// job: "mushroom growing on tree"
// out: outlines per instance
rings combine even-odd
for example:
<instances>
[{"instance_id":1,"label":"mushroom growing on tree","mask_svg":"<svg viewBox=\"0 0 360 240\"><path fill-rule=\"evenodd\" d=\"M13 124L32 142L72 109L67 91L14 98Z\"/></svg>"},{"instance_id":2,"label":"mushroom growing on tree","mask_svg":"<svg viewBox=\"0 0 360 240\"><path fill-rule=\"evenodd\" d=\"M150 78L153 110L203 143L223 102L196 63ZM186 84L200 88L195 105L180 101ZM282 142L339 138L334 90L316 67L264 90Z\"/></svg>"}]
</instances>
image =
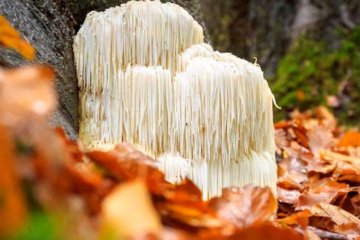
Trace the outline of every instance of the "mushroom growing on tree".
<instances>
[{"instance_id":1,"label":"mushroom growing on tree","mask_svg":"<svg viewBox=\"0 0 360 240\"><path fill-rule=\"evenodd\" d=\"M119 142L128 142L152 156L161 160L161 168L170 182L177 182L187 176L199 186L205 199L221 194L222 188L229 186L241 186L251 183L262 186L268 186L276 193L277 168L275 161L275 151L272 107L274 98L259 66L238 58L230 54L213 51L210 45L203 43L203 29L186 11L177 5L169 3L163 4L159 1L131 1L118 7L110 8L103 12L90 12L75 38L74 51L80 90L80 138L90 149L107 150L114 148Z\"/></svg>"}]
</instances>

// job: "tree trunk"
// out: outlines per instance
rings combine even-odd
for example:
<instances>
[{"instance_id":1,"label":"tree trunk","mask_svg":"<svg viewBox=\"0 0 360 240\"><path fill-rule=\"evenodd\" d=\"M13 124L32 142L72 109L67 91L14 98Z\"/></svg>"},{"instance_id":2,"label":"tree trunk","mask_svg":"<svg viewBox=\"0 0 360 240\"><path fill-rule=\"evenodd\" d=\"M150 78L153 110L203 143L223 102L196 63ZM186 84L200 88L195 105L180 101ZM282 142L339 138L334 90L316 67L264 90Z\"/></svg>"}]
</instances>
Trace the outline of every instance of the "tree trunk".
<instances>
[{"instance_id":1,"label":"tree trunk","mask_svg":"<svg viewBox=\"0 0 360 240\"><path fill-rule=\"evenodd\" d=\"M204 19L209 31L214 48L220 51L228 51L233 53L239 57L244 58L249 61L254 61L252 57L257 57L259 63L265 72L266 77L272 76L276 71L278 62L287 52L287 51L299 35L306 33L311 35L313 39L329 39L329 47L336 48L340 42L337 33L337 28L354 28L356 24L360 24L360 1L356 0L285 0L228 0L224 1L214 0L201 0L204 15Z\"/></svg>"}]
</instances>

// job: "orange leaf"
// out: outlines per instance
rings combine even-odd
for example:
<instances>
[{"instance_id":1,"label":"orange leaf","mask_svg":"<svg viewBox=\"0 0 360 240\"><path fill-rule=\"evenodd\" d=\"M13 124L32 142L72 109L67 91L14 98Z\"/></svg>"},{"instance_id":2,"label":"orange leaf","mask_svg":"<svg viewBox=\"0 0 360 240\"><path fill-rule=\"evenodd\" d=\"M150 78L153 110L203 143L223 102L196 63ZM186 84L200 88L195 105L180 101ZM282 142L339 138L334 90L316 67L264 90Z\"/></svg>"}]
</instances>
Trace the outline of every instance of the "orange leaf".
<instances>
[{"instance_id":1,"label":"orange leaf","mask_svg":"<svg viewBox=\"0 0 360 240\"><path fill-rule=\"evenodd\" d=\"M332 134L330 129L323 124L322 125L318 124L316 124L311 127L307 133L308 140L309 146L313 153L318 153L321 149L328 150L332 146L333 142L333 134Z\"/></svg>"},{"instance_id":2,"label":"orange leaf","mask_svg":"<svg viewBox=\"0 0 360 240\"><path fill-rule=\"evenodd\" d=\"M319 203L330 203L339 196L343 195L350 191L349 185L343 183L339 183L335 181L331 178L326 178L307 185L311 188L303 192L299 198L299 200L296 209L297 210L311 209L315 205Z\"/></svg>"},{"instance_id":3,"label":"orange leaf","mask_svg":"<svg viewBox=\"0 0 360 240\"><path fill-rule=\"evenodd\" d=\"M297 99L301 101L304 100L305 96L305 93L302 91L297 91Z\"/></svg>"},{"instance_id":4,"label":"orange leaf","mask_svg":"<svg viewBox=\"0 0 360 240\"><path fill-rule=\"evenodd\" d=\"M304 223L304 219L308 219L312 214L309 210L305 210L293 214L285 218L279 219L277 219L277 222L287 224L287 225L302 224ZM305 227L307 226L302 226Z\"/></svg>"},{"instance_id":5,"label":"orange leaf","mask_svg":"<svg viewBox=\"0 0 360 240\"><path fill-rule=\"evenodd\" d=\"M246 227L256 223L268 220L275 216L277 208L277 202L271 191L268 187L263 188L251 185L248 185L242 188L231 187L229 188L223 189L221 197L214 198L210 200L209 204L210 208L214 209L219 217L224 219L229 220L239 228Z\"/></svg>"},{"instance_id":6,"label":"orange leaf","mask_svg":"<svg viewBox=\"0 0 360 240\"><path fill-rule=\"evenodd\" d=\"M17 175L15 161L15 151L13 141L11 137L10 132L5 129L0 123L0 145L1 143L0 152L0 217L1 221L0 228L0 239L2 235L9 234L16 232L21 225L25 222L27 215L27 209L24 197L21 188L19 176Z\"/></svg>"},{"instance_id":7,"label":"orange leaf","mask_svg":"<svg viewBox=\"0 0 360 240\"><path fill-rule=\"evenodd\" d=\"M354 239L358 237L360 237L360 226L355 223L346 223L348 224L343 224L336 226L335 227L335 231L346 235L348 239Z\"/></svg>"},{"instance_id":8,"label":"orange leaf","mask_svg":"<svg viewBox=\"0 0 360 240\"><path fill-rule=\"evenodd\" d=\"M158 215L151 201L151 198L145 183L140 180L135 180L120 185L113 190L104 200L102 204L103 213L102 213L106 224L110 224L119 235L134 236L140 233L156 233L160 231L161 227L161 223Z\"/></svg>"},{"instance_id":9,"label":"orange leaf","mask_svg":"<svg viewBox=\"0 0 360 240\"><path fill-rule=\"evenodd\" d=\"M347 132L340 141L341 142L337 145L340 147L347 147L349 146L360 147L360 133L356 132Z\"/></svg>"},{"instance_id":10,"label":"orange leaf","mask_svg":"<svg viewBox=\"0 0 360 240\"><path fill-rule=\"evenodd\" d=\"M18 31L13 28L10 24L4 17L0 15L0 45L4 45L3 46L12 48L16 50L20 53L26 58L29 59L33 59L35 56L35 49L27 42L21 39L21 37Z\"/></svg>"},{"instance_id":11,"label":"orange leaf","mask_svg":"<svg viewBox=\"0 0 360 240\"><path fill-rule=\"evenodd\" d=\"M236 233L228 238L226 239L230 240L234 239L235 240L241 239L242 240L265 240L263 239L270 240L303 240L304 236L298 232L290 228L285 228L280 226L276 226L272 223L268 222L260 222L262 223L255 224L247 228L241 230Z\"/></svg>"},{"instance_id":12,"label":"orange leaf","mask_svg":"<svg viewBox=\"0 0 360 240\"><path fill-rule=\"evenodd\" d=\"M347 224L353 223L360 228L360 220L353 215L339 207L329 204L324 203L320 203L312 207L311 211L314 215L323 217L327 217L329 218L338 225Z\"/></svg>"},{"instance_id":13,"label":"orange leaf","mask_svg":"<svg viewBox=\"0 0 360 240\"><path fill-rule=\"evenodd\" d=\"M278 200L281 202L291 204L297 204L300 194L300 192L296 189L294 190L290 190L282 188L278 186L277 189Z\"/></svg>"}]
</instances>

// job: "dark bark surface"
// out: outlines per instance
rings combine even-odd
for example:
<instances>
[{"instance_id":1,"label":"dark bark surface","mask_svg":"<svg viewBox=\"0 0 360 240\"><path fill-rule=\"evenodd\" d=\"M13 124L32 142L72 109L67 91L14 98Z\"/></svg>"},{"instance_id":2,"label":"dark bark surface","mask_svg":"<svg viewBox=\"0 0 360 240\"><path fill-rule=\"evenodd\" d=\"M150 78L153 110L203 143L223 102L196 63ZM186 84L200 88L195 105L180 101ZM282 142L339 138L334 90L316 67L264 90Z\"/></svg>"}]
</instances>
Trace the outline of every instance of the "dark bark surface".
<instances>
[{"instance_id":1,"label":"dark bark surface","mask_svg":"<svg viewBox=\"0 0 360 240\"><path fill-rule=\"evenodd\" d=\"M0 47L0 66L5 67L16 67L27 64L34 63L48 64L54 68L57 74L55 85L59 98L59 109L54 115L51 120L52 126L59 126L63 127L70 138L76 139L78 131L78 91L76 73L74 62L72 46L73 42L73 37L85 19L87 13L91 11L102 11L110 7L119 5L128 1L125 0L18 0L0 0L0 14L6 17L10 22L21 34L25 38L36 48L37 52L35 60L30 62L22 58L19 54L12 50ZM200 24L203 24L202 17L198 0L170 0L185 8Z\"/></svg>"},{"instance_id":2,"label":"dark bark surface","mask_svg":"<svg viewBox=\"0 0 360 240\"><path fill-rule=\"evenodd\" d=\"M249 61L254 61L252 57L257 57L260 64L265 72L265 76L270 76L275 73L279 60L284 56L289 48L297 37L305 32L315 39L328 39L329 45L334 48L339 44L339 40L336 29L341 28L354 28L356 24L360 24L360 1L356 0L275 0L228 0L224 1L212 0L201 0L205 23L209 31L214 48L218 50L231 52L239 57L244 58Z\"/></svg>"}]
</instances>

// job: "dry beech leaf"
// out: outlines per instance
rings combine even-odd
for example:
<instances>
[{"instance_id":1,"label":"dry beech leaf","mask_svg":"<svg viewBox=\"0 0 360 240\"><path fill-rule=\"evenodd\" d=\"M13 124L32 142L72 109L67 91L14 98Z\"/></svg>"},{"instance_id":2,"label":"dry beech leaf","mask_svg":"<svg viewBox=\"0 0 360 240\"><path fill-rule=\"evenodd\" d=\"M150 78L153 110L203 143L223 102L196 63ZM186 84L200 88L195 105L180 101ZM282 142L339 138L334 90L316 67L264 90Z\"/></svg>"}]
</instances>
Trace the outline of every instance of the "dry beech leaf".
<instances>
[{"instance_id":1,"label":"dry beech leaf","mask_svg":"<svg viewBox=\"0 0 360 240\"><path fill-rule=\"evenodd\" d=\"M312 214L309 210L305 210L293 214L287 217L279 219L277 219L277 222L282 223L288 225L292 225L299 224L304 226L302 227L307 227L303 225L307 225L307 220Z\"/></svg>"},{"instance_id":2,"label":"dry beech leaf","mask_svg":"<svg viewBox=\"0 0 360 240\"><path fill-rule=\"evenodd\" d=\"M194 183L187 179L186 179L181 183L164 189L163 196L166 201L155 201L156 208L158 209L161 214L163 223L167 225L180 228L187 228L191 227L194 231L198 231L198 228L218 229L229 224L226 222L217 218L213 210L209 208L208 204L202 200L200 190Z\"/></svg>"},{"instance_id":3,"label":"dry beech leaf","mask_svg":"<svg viewBox=\"0 0 360 240\"><path fill-rule=\"evenodd\" d=\"M105 198L102 204L102 215L104 219L104 224L112 227L121 236L135 236L140 233L158 233L161 229L161 223L159 217L152 204L150 196L144 181L140 180L135 180L118 186Z\"/></svg>"},{"instance_id":4,"label":"dry beech leaf","mask_svg":"<svg viewBox=\"0 0 360 240\"><path fill-rule=\"evenodd\" d=\"M350 187L346 184L342 183L339 183L334 180L330 178L326 178L319 181L317 181L311 184L308 184L309 190L304 191L300 196L295 210L302 210L307 209L311 210L313 206L319 203L330 203L336 198L341 195L343 195L350 191Z\"/></svg>"},{"instance_id":5,"label":"dry beech leaf","mask_svg":"<svg viewBox=\"0 0 360 240\"><path fill-rule=\"evenodd\" d=\"M98 151L88 152L86 154L89 158L103 167L116 176L122 179L132 179L140 177L145 177L159 171L158 168L159 163L155 160L134 149L130 144L124 143L120 143L115 149L108 152L102 152Z\"/></svg>"},{"instance_id":6,"label":"dry beech leaf","mask_svg":"<svg viewBox=\"0 0 360 240\"><path fill-rule=\"evenodd\" d=\"M277 187L277 196L279 201L284 203L293 204L297 204L300 196L300 192L296 189L292 190L284 189L280 187Z\"/></svg>"},{"instance_id":7,"label":"dry beech leaf","mask_svg":"<svg viewBox=\"0 0 360 240\"><path fill-rule=\"evenodd\" d=\"M346 224L342 224L335 226L335 228L334 230L339 233L341 233L347 236L348 239L354 239L360 236L360 226L355 223L348 223Z\"/></svg>"},{"instance_id":8,"label":"dry beech leaf","mask_svg":"<svg viewBox=\"0 0 360 240\"><path fill-rule=\"evenodd\" d=\"M352 164L358 169L360 169L360 158L351 157L346 155L341 154L330 151L322 151L318 154L326 161L333 162L343 162L347 163Z\"/></svg>"},{"instance_id":9,"label":"dry beech leaf","mask_svg":"<svg viewBox=\"0 0 360 240\"><path fill-rule=\"evenodd\" d=\"M326 150L330 149L333 144L333 135L330 129L323 124L322 125L318 124L314 124L307 132L307 134L309 146L312 152L316 154L321 150Z\"/></svg>"},{"instance_id":10,"label":"dry beech leaf","mask_svg":"<svg viewBox=\"0 0 360 240\"><path fill-rule=\"evenodd\" d=\"M333 114L333 113L330 112L329 109L323 106L322 106L315 108L315 113L317 118L320 119L329 126L331 130L334 130L336 127L337 121Z\"/></svg>"},{"instance_id":11,"label":"dry beech leaf","mask_svg":"<svg viewBox=\"0 0 360 240\"><path fill-rule=\"evenodd\" d=\"M16 50L22 54L25 58L29 59L33 59L35 56L35 49L27 42L21 39L21 37L18 31L13 28L10 24L4 17L0 15L0 45L4 45L3 46L12 48Z\"/></svg>"},{"instance_id":12,"label":"dry beech leaf","mask_svg":"<svg viewBox=\"0 0 360 240\"><path fill-rule=\"evenodd\" d=\"M183 228L188 230L191 229L193 233L200 229L196 228L205 228L209 229L214 228L219 228L223 227L228 224L222 220L217 218L213 211L199 207L195 204L191 205L187 204L173 203L163 202L161 203L156 203L156 206L160 213L162 217L162 222L167 225L181 229Z\"/></svg>"},{"instance_id":13,"label":"dry beech leaf","mask_svg":"<svg viewBox=\"0 0 360 240\"><path fill-rule=\"evenodd\" d=\"M302 126L297 125L293 125L292 129L293 129L295 135L299 143L306 148L310 149L309 144L309 143L307 135L307 130Z\"/></svg>"},{"instance_id":14,"label":"dry beech leaf","mask_svg":"<svg viewBox=\"0 0 360 240\"><path fill-rule=\"evenodd\" d=\"M360 228L360 220L353 215L346 211L336 206L329 204L324 203L320 203L312 207L311 211L314 215L318 216L327 217L331 219L334 222L339 225L346 224L354 223L355 224Z\"/></svg>"},{"instance_id":15,"label":"dry beech leaf","mask_svg":"<svg viewBox=\"0 0 360 240\"><path fill-rule=\"evenodd\" d=\"M268 220L274 217L277 209L277 202L271 191L268 187L263 188L251 185L240 188L232 187L223 189L221 197L217 197L210 200L209 203L210 208L214 209L219 217L230 221L238 227L240 228L247 227L253 224Z\"/></svg>"},{"instance_id":16,"label":"dry beech leaf","mask_svg":"<svg viewBox=\"0 0 360 240\"><path fill-rule=\"evenodd\" d=\"M295 240L303 240L304 236L300 233L292 229L279 226L275 226L272 222L259 222L247 228L242 229L226 239L229 240L239 240L237 239L246 240L288 240L288 239Z\"/></svg>"},{"instance_id":17,"label":"dry beech leaf","mask_svg":"<svg viewBox=\"0 0 360 240\"><path fill-rule=\"evenodd\" d=\"M153 194L160 195L162 196L166 190L172 185L165 180L164 175L158 168L159 162L151 158L136 150L130 145L126 143L120 143L115 149L105 153L99 151L87 152L86 155L91 160L99 166L105 169L113 176L119 181L126 181L138 178L144 178L147 184L149 191Z\"/></svg>"},{"instance_id":18,"label":"dry beech leaf","mask_svg":"<svg viewBox=\"0 0 360 240\"><path fill-rule=\"evenodd\" d=\"M303 183L307 181L308 180L306 172L306 167L303 161L299 161L299 159L294 157L287 157L282 159L278 165L278 185L283 188L286 189L295 189L302 190L303 188Z\"/></svg>"}]
</instances>

